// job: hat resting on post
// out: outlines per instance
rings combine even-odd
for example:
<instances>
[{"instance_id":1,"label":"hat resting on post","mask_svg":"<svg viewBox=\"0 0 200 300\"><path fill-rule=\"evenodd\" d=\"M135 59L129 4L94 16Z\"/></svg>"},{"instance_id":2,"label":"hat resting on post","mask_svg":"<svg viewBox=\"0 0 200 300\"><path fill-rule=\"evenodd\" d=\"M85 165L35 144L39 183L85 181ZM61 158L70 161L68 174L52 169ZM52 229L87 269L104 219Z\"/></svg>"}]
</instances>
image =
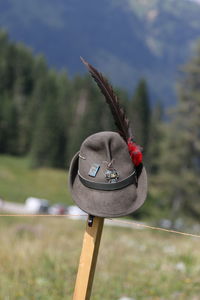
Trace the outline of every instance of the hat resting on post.
<instances>
[{"instance_id":1,"label":"hat resting on post","mask_svg":"<svg viewBox=\"0 0 200 300\"><path fill-rule=\"evenodd\" d=\"M92 66L82 59L82 61L87 67L103 93L109 105L119 132L106 131L97 133L90 136L83 142L78 153L73 158L70 165L69 176L69 185L73 200L79 208L91 215L102 217L118 217L130 214L137 210L145 201L147 193L147 178L146 171L142 163L142 157L141 148L134 141L129 124L129 122L123 110L120 106L117 98L114 94L112 88L104 77Z\"/></svg>"}]
</instances>

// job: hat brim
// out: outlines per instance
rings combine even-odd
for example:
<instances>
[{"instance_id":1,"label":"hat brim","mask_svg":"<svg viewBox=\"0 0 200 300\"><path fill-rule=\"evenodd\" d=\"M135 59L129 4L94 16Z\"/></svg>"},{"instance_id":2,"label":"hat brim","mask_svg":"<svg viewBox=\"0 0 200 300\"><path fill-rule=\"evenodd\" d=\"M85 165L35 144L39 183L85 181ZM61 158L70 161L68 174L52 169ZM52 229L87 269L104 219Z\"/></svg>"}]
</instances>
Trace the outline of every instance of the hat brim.
<instances>
[{"instance_id":1,"label":"hat brim","mask_svg":"<svg viewBox=\"0 0 200 300\"><path fill-rule=\"evenodd\" d=\"M77 206L87 213L95 216L104 217L118 217L128 215L132 213L138 209L144 202L146 198L147 192L147 176L146 171L144 165L138 178L138 182L137 187L133 184L129 185L122 189L111 191L107 191L97 190L91 189L83 185L80 181L78 174L78 169L79 153L80 152L76 153L71 162L69 173L69 187L71 191L72 197Z\"/></svg>"}]
</instances>

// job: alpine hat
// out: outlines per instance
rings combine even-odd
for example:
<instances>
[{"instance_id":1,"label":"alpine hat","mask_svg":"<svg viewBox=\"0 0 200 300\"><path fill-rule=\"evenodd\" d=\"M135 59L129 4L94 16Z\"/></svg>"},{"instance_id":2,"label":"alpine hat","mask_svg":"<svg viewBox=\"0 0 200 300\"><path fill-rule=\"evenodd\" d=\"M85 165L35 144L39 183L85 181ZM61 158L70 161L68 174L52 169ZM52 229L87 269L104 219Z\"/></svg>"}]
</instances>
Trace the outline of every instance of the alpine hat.
<instances>
[{"instance_id":1,"label":"alpine hat","mask_svg":"<svg viewBox=\"0 0 200 300\"><path fill-rule=\"evenodd\" d=\"M94 134L88 137L82 144L78 153L72 159L69 172L69 185L73 200L79 208L91 215L102 217L118 217L130 214L137 210L144 202L147 194L147 177L145 168L142 163L139 166L135 167L130 156L126 142L123 139L117 132L105 131Z\"/></svg>"}]
</instances>

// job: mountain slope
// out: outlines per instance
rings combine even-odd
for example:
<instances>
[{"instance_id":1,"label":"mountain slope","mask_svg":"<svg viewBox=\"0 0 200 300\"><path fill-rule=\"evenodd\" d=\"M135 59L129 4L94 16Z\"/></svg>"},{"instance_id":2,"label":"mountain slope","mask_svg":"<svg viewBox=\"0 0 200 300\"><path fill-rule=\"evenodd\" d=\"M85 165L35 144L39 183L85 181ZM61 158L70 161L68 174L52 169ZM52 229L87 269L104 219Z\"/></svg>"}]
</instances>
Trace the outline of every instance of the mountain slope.
<instances>
[{"instance_id":1,"label":"mountain slope","mask_svg":"<svg viewBox=\"0 0 200 300\"><path fill-rule=\"evenodd\" d=\"M8 30L12 39L23 42L32 47L34 51L44 53L48 60L49 64L58 68L67 68L71 75L85 71L79 60L80 55L86 58L110 78L113 83L132 91L139 77L146 77L149 83L153 100L161 99L166 104L173 104L175 99L174 90L174 83L178 74L178 67L186 61L191 54L195 42L200 35L200 5L184 0L111 0L104 0L100 1L94 0L60 0L56 1L50 0L17 0L2 0L0 4L0 26Z\"/></svg>"}]
</instances>

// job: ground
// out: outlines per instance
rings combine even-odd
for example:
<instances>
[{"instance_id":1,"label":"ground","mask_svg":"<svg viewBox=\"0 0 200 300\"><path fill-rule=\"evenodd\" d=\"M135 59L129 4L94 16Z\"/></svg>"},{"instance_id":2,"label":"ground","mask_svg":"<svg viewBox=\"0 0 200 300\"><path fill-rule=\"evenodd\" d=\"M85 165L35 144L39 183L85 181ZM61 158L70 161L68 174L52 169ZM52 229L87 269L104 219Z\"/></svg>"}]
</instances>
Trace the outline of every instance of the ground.
<instances>
[{"instance_id":1,"label":"ground","mask_svg":"<svg viewBox=\"0 0 200 300\"><path fill-rule=\"evenodd\" d=\"M145 229L141 230L137 229L104 226L91 300L117 300L124 296L140 300L147 299L156 300L160 299L165 300L175 299L186 300L200 300L200 257L199 253L200 239L181 236L170 233L162 233ZM85 225L85 221L79 220L72 220L62 217L13 217L0 217L0 238L1 242L0 253L0 299L7 300L62 300L71 300L73 292Z\"/></svg>"}]
</instances>

